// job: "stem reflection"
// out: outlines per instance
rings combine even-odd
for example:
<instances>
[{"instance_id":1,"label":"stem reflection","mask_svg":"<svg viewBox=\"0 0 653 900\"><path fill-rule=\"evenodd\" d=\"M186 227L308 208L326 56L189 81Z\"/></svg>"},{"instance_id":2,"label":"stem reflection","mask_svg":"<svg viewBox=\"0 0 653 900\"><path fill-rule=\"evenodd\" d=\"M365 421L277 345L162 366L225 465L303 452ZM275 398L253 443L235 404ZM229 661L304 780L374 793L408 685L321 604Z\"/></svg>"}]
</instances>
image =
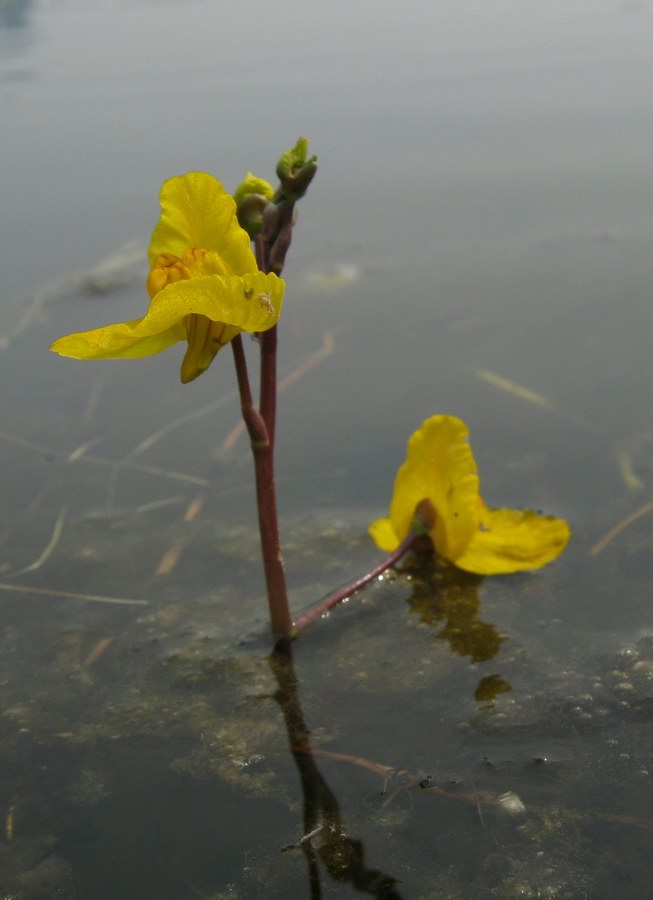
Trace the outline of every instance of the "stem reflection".
<instances>
[{"instance_id":1,"label":"stem reflection","mask_svg":"<svg viewBox=\"0 0 653 900\"><path fill-rule=\"evenodd\" d=\"M361 841L349 837L336 798L318 768L310 752L310 732L306 725L299 697L299 687L293 664L291 640L281 639L268 660L278 685L275 697L285 721L290 749L299 773L303 799L303 833L306 837L314 831L316 836L301 840L297 846L304 854L307 864L311 900L321 900L323 884L320 871L320 861L333 880L349 884L357 890L383 900L402 900L396 888L397 880L366 865L364 847Z\"/></svg>"}]
</instances>

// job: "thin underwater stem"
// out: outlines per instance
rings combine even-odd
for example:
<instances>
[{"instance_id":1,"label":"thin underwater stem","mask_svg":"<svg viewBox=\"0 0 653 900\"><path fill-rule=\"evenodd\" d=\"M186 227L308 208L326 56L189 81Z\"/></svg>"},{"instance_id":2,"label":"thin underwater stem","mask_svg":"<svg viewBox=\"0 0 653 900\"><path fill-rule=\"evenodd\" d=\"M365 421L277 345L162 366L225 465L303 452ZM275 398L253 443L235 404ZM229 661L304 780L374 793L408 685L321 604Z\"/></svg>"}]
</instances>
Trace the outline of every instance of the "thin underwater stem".
<instances>
[{"instance_id":1,"label":"thin underwater stem","mask_svg":"<svg viewBox=\"0 0 653 900\"><path fill-rule=\"evenodd\" d=\"M347 599L371 581L396 564L412 547L423 534L418 531L411 531L395 551L381 561L368 572L330 594L316 605L310 608L297 619L292 628L291 635L293 639L297 637L312 623L323 616L337 604Z\"/></svg>"},{"instance_id":2,"label":"thin underwater stem","mask_svg":"<svg viewBox=\"0 0 653 900\"><path fill-rule=\"evenodd\" d=\"M253 404L244 349L239 335L231 341L241 402L242 415L247 427L254 459L257 505L261 545L272 632L277 635L289 635L292 625L289 607L285 575L281 553L276 502L273 451L273 447L265 421Z\"/></svg>"}]
</instances>

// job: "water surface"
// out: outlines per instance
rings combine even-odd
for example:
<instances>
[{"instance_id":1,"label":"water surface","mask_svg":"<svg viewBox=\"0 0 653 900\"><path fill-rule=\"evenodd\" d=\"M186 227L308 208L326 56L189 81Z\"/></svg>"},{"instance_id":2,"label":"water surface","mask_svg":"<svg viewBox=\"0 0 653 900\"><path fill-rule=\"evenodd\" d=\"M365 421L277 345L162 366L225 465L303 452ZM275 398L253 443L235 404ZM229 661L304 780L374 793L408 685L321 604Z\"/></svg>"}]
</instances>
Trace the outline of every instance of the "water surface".
<instances>
[{"instance_id":1,"label":"water surface","mask_svg":"<svg viewBox=\"0 0 653 900\"><path fill-rule=\"evenodd\" d=\"M653 8L646 2L394 4L386 2L249 5L212 2L103 4L5 1L0 7L4 280L0 321L2 381L0 583L3 691L0 878L3 895L24 898L354 897L643 897L649 888L653 666L651 495L653 476L650 369L652 220L649 193ZM430 414L453 413L469 422L486 500L493 505L530 505L569 518L575 536L562 559L538 574L479 580L416 560L347 604L296 644L293 669L269 656L247 447L223 448L239 414L228 355L189 387L178 383L178 350L141 362L74 363L46 352L59 334L138 316L145 307L145 251L162 179L194 168L213 172L232 188L248 169L272 179L275 158L300 134L308 134L321 169L302 207L289 260L280 352L281 374L293 372L331 336L335 351L282 394L277 470L288 578L296 611L378 559L366 524L385 510L408 435ZM517 795L527 810L511 815L506 793ZM633 520L606 542L599 542L629 516Z\"/></svg>"}]
</instances>

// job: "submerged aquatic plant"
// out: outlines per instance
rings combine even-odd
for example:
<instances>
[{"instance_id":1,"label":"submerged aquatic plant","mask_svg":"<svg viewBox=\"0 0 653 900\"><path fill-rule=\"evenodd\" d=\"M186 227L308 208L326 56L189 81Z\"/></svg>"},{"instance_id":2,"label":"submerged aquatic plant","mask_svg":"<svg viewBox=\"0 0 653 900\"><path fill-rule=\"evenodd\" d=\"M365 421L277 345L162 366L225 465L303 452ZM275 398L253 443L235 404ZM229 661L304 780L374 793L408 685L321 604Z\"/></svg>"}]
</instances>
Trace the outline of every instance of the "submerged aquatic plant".
<instances>
[{"instance_id":1,"label":"submerged aquatic plant","mask_svg":"<svg viewBox=\"0 0 653 900\"><path fill-rule=\"evenodd\" d=\"M329 596L293 622L290 615L280 543L275 494L274 457L277 386L276 373L277 329L285 287L281 274L292 238L296 203L305 193L317 169L316 157L309 157L307 140L303 138L283 154L277 163L278 188L249 172L232 197L212 175L196 171L167 180L160 189L161 215L153 233L149 251L150 270L146 285L152 302L144 317L65 336L52 343L53 352L78 359L138 358L155 354L180 341L188 345L181 366L181 381L190 383L207 369L221 348L231 344L243 416L254 457L260 535L272 631L279 636L296 636L311 622L398 561L420 537L429 536L438 555L471 573L490 574L536 568L554 559L563 549L570 534L565 522L530 511L488 509L479 496L477 468L467 441L467 428L458 418L437 415L425 422L409 441L408 459L399 470L389 516L372 524L370 531L378 546L391 554L364 575ZM254 404L241 335L243 331L257 335L260 351L260 391L258 404Z\"/></svg>"}]
</instances>

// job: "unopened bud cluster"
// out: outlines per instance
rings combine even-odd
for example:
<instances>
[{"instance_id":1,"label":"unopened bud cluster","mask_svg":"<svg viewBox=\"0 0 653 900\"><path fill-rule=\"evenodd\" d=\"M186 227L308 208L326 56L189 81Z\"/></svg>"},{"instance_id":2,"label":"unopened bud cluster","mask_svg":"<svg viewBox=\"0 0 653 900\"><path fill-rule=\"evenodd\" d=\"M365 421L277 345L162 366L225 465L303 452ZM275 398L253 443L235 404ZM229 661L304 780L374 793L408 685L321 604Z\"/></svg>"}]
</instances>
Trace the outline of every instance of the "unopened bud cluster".
<instances>
[{"instance_id":1,"label":"unopened bud cluster","mask_svg":"<svg viewBox=\"0 0 653 900\"><path fill-rule=\"evenodd\" d=\"M297 141L296 145L283 153L277 164L276 173L280 182L276 192L268 182L256 177L250 172L234 194L239 222L252 240L261 240L266 252L266 270L277 274L281 273L292 238L292 230L295 220L295 203L304 196L317 170L317 156L308 157L308 140L303 136Z\"/></svg>"}]
</instances>

